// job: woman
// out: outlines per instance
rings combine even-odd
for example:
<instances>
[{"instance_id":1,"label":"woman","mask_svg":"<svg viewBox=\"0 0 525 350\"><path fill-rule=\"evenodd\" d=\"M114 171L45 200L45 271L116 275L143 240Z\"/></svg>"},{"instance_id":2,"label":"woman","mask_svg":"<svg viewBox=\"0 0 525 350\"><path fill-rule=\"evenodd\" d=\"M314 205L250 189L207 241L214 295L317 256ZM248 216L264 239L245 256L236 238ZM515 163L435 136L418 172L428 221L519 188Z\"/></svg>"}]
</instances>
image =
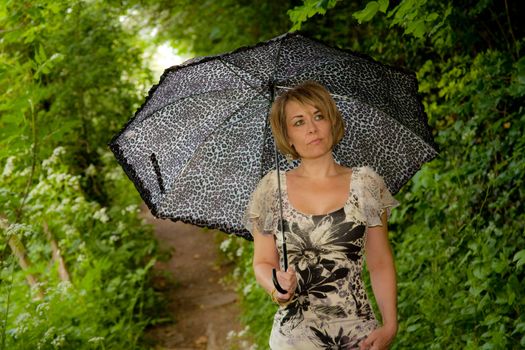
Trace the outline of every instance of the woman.
<instances>
[{"instance_id":1,"label":"woman","mask_svg":"<svg viewBox=\"0 0 525 350\"><path fill-rule=\"evenodd\" d=\"M253 265L257 281L280 306L275 316L269 345L273 350L298 349L387 349L397 331L396 281L394 264L387 233L387 218L392 207L398 204L386 187L382 178L369 167L347 168L336 163L331 150L344 136L343 121L333 99L324 87L314 82L306 82L286 92L277 98L272 107L270 117L272 129L278 148L289 158L300 159L300 166L290 171L280 173L284 224L290 269L280 272L282 264L282 236L279 230L280 214L276 172L272 170L261 180L252 196L245 215L245 225L254 237L254 250ZM361 276L363 255L365 254L373 291L381 313L382 325L377 322L367 297ZM282 294L276 290L272 281L273 268L278 270L277 277L280 284L288 293Z\"/></svg>"}]
</instances>

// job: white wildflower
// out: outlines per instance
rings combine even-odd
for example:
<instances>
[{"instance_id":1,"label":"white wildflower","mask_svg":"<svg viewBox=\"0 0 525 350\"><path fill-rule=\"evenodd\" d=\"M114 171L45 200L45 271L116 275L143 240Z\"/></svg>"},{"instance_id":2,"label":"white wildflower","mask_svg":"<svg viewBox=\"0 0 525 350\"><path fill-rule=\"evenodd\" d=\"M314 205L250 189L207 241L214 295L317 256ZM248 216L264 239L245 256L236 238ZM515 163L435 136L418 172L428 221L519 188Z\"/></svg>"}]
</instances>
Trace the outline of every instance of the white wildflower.
<instances>
[{"instance_id":1,"label":"white wildflower","mask_svg":"<svg viewBox=\"0 0 525 350\"><path fill-rule=\"evenodd\" d=\"M49 311L49 303L45 302L43 302L36 306L36 312L41 316L42 316ZM50 331L52 329L51 327Z\"/></svg>"},{"instance_id":2,"label":"white wildflower","mask_svg":"<svg viewBox=\"0 0 525 350\"><path fill-rule=\"evenodd\" d=\"M117 242L120 238L118 235L114 234L110 236L109 240L113 243Z\"/></svg>"},{"instance_id":3,"label":"white wildflower","mask_svg":"<svg viewBox=\"0 0 525 350\"><path fill-rule=\"evenodd\" d=\"M16 324L21 324L25 322L27 320L31 319L31 315L28 313L21 313L16 319Z\"/></svg>"},{"instance_id":4,"label":"white wildflower","mask_svg":"<svg viewBox=\"0 0 525 350\"><path fill-rule=\"evenodd\" d=\"M58 205L55 203L51 203L48 207L46 211L46 212L51 213L60 213L59 205Z\"/></svg>"},{"instance_id":5,"label":"white wildflower","mask_svg":"<svg viewBox=\"0 0 525 350\"><path fill-rule=\"evenodd\" d=\"M228 249L232 242L233 241L229 238L221 242L220 246L220 250L224 252L227 252Z\"/></svg>"},{"instance_id":6,"label":"white wildflower","mask_svg":"<svg viewBox=\"0 0 525 350\"><path fill-rule=\"evenodd\" d=\"M132 213L136 213L138 210L138 206L134 204L128 206L124 209L128 212Z\"/></svg>"},{"instance_id":7,"label":"white wildflower","mask_svg":"<svg viewBox=\"0 0 525 350\"><path fill-rule=\"evenodd\" d=\"M47 329L47 330L44 334L44 338L49 339L49 338L53 338L56 332L56 328L52 326L51 327Z\"/></svg>"},{"instance_id":8,"label":"white wildflower","mask_svg":"<svg viewBox=\"0 0 525 350\"><path fill-rule=\"evenodd\" d=\"M109 221L109 218L106 212L107 209L108 208L104 207L97 211L93 214L93 218L98 220L102 222L103 223L105 223Z\"/></svg>"},{"instance_id":9,"label":"white wildflower","mask_svg":"<svg viewBox=\"0 0 525 350\"><path fill-rule=\"evenodd\" d=\"M72 287L72 285L70 281L61 281L57 286L57 292L63 295L67 294Z\"/></svg>"},{"instance_id":10,"label":"white wildflower","mask_svg":"<svg viewBox=\"0 0 525 350\"><path fill-rule=\"evenodd\" d=\"M65 336L62 334L57 336L52 340L51 344L56 347L60 347L64 345L65 343Z\"/></svg>"},{"instance_id":11,"label":"white wildflower","mask_svg":"<svg viewBox=\"0 0 525 350\"><path fill-rule=\"evenodd\" d=\"M117 232L121 233L125 231L126 229L126 224L124 222L120 221L119 221L117 225Z\"/></svg>"},{"instance_id":12,"label":"white wildflower","mask_svg":"<svg viewBox=\"0 0 525 350\"><path fill-rule=\"evenodd\" d=\"M79 182L80 177L78 176L72 176L70 175L67 183L69 187L73 188L74 190L78 190L80 189Z\"/></svg>"},{"instance_id":13,"label":"white wildflower","mask_svg":"<svg viewBox=\"0 0 525 350\"><path fill-rule=\"evenodd\" d=\"M232 330L230 330L227 334L227 340L231 340L235 338L233 337L236 337L236 332Z\"/></svg>"},{"instance_id":14,"label":"white wildflower","mask_svg":"<svg viewBox=\"0 0 525 350\"><path fill-rule=\"evenodd\" d=\"M11 157L8 157L2 174L1 177L8 177L13 173L14 167L14 160L17 158L13 156L9 156Z\"/></svg>"},{"instance_id":15,"label":"white wildflower","mask_svg":"<svg viewBox=\"0 0 525 350\"><path fill-rule=\"evenodd\" d=\"M66 153L65 148L61 146L58 147L53 150L53 152L52 156L54 157L58 157Z\"/></svg>"},{"instance_id":16,"label":"white wildflower","mask_svg":"<svg viewBox=\"0 0 525 350\"><path fill-rule=\"evenodd\" d=\"M49 193L52 189L48 182L44 181L40 181L39 183L35 185L28 195L28 200L32 199L39 196L44 196Z\"/></svg>"},{"instance_id":17,"label":"white wildflower","mask_svg":"<svg viewBox=\"0 0 525 350\"><path fill-rule=\"evenodd\" d=\"M46 168L54 164L58 163L60 156L66 153L64 147L60 146L56 148L53 151L52 155L48 158L42 161L42 168ZM48 171L49 173L49 168Z\"/></svg>"},{"instance_id":18,"label":"white wildflower","mask_svg":"<svg viewBox=\"0 0 525 350\"><path fill-rule=\"evenodd\" d=\"M243 337L248 334L248 333L250 329L249 325L245 326L239 333L239 336L242 337Z\"/></svg>"},{"instance_id":19,"label":"white wildflower","mask_svg":"<svg viewBox=\"0 0 525 350\"><path fill-rule=\"evenodd\" d=\"M64 180L67 180L68 176L68 174L62 173L57 173L59 174L54 174L56 175L55 178L57 183L62 183L67 182Z\"/></svg>"},{"instance_id":20,"label":"white wildflower","mask_svg":"<svg viewBox=\"0 0 525 350\"><path fill-rule=\"evenodd\" d=\"M94 165L92 164L91 164L87 167L89 168L86 168L85 172L86 176L92 176L96 175L96 169Z\"/></svg>"},{"instance_id":21,"label":"white wildflower","mask_svg":"<svg viewBox=\"0 0 525 350\"><path fill-rule=\"evenodd\" d=\"M77 230L72 226L68 224L65 224L63 227L63 232L64 232L66 236L76 236L77 234Z\"/></svg>"},{"instance_id":22,"label":"white wildflower","mask_svg":"<svg viewBox=\"0 0 525 350\"><path fill-rule=\"evenodd\" d=\"M9 225L9 226L5 232L7 237L8 236L15 235L20 233L25 236L31 236L33 228L32 226L25 224L20 224L16 223L18 224L13 224Z\"/></svg>"},{"instance_id":23,"label":"white wildflower","mask_svg":"<svg viewBox=\"0 0 525 350\"><path fill-rule=\"evenodd\" d=\"M243 289L243 294L245 295L249 295L251 292L253 288L253 285L251 284L247 284Z\"/></svg>"},{"instance_id":24,"label":"white wildflower","mask_svg":"<svg viewBox=\"0 0 525 350\"><path fill-rule=\"evenodd\" d=\"M99 337L94 337L89 339L88 342L93 343L98 343L104 341L105 338L103 337L97 336Z\"/></svg>"},{"instance_id":25,"label":"white wildflower","mask_svg":"<svg viewBox=\"0 0 525 350\"><path fill-rule=\"evenodd\" d=\"M243 247L239 247L236 252L236 256L241 257L243 253Z\"/></svg>"},{"instance_id":26,"label":"white wildflower","mask_svg":"<svg viewBox=\"0 0 525 350\"><path fill-rule=\"evenodd\" d=\"M121 174L119 170L118 172L118 169L113 169L115 170L108 171L105 176L105 179L108 180L117 180L121 178Z\"/></svg>"},{"instance_id":27,"label":"white wildflower","mask_svg":"<svg viewBox=\"0 0 525 350\"><path fill-rule=\"evenodd\" d=\"M27 167L19 173L21 177L24 177L30 174L31 172L31 167Z\"/></svg>"}]
</instances>

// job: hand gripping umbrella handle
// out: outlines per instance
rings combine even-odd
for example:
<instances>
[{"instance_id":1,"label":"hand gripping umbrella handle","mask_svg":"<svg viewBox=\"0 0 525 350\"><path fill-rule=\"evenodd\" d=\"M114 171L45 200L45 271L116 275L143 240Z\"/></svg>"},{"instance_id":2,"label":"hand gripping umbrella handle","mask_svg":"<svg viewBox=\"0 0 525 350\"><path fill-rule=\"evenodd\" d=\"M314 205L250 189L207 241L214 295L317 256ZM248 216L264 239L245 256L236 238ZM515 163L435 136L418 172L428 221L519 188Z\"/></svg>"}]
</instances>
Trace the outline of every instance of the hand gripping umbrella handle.
<instances>
[{"instance_id":1,"label":"hand gripping umbrella handle","mask_svg":"<svg viewBox=\"0 0 525 350\"><path fill-rule=\"evenodd\" d=\"M277 277L276 270L274 267L272 270L272 279L274 286L278 292L283 293L281 294L286 294L288 291L282 288L279 283ZM288 270L288 266L287 249L284 234L283 232L283 242L282 247L283 251L284 269L286 271Z\"/></svg>"},{"instance_id":2,"label":"hand gripping umbrella handle","mask_svg":"<svg viewBox=\"0 0 525 350\"><path fill-rule=\"evenodd\" d=\"M277 278L276 269L272 269L272 279L274 286L279 293L286 294L287 292L287 290L283 289L280 285Z\"/></svg>"}]
</instances>

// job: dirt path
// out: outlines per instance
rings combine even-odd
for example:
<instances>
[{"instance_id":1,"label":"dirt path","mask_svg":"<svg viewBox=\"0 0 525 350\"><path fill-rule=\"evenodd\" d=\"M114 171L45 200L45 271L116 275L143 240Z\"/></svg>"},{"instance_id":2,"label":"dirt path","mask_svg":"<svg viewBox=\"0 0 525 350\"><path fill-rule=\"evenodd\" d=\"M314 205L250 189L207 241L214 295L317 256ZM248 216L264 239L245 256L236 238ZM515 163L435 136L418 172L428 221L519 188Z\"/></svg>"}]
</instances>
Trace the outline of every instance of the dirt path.
<instances>
[{"instance_id":1,"label":"dirt path","mask_svg":"<svg viewBox=\"0 0 525 350\"><path fill-rule=\"evenodd\" d=\"M156 236L163 249L172 249L172 256L170 260L156 265L157 271L168 276L167 281L172 281L164 284L161 279L161 287L169 302L169 312L176 321L172 324L166 324L153 328L147 332L146 339L152 342L156 350L225 350L240 347L232 345L232 341L227 339L227 334L231 331L239 332L242 328L238 321L239 311L236 293L219 283L220 279L230 271L231 266L219 266L217 262L217 248L212 232L204 232L201 228L179 222L175 223L168 220L160 220L153 217L147 208L143 206L143 216L147 221L155 226Z\"/></svg>"}]
</instances>

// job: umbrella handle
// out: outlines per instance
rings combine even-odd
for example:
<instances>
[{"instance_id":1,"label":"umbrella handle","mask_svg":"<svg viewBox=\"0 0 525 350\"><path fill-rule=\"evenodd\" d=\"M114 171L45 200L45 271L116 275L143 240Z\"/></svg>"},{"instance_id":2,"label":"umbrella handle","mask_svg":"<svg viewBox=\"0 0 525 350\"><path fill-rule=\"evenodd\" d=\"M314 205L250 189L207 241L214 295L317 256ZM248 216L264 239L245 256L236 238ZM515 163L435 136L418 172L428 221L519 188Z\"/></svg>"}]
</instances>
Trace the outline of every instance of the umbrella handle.
<instances>
[{"instance_id":1,"label":"umbrella handle","mask_svg":"<svg viewBox=\"0 0 525 350\"><path fill-rule=\"evenodd\" d=\"M276 270L274 267L272 270L272 279L274 286L278 292L282 294L286 294L287 292L287 290L284 290L280 285L277 278Z\"/></svg>"}]
</instances>

